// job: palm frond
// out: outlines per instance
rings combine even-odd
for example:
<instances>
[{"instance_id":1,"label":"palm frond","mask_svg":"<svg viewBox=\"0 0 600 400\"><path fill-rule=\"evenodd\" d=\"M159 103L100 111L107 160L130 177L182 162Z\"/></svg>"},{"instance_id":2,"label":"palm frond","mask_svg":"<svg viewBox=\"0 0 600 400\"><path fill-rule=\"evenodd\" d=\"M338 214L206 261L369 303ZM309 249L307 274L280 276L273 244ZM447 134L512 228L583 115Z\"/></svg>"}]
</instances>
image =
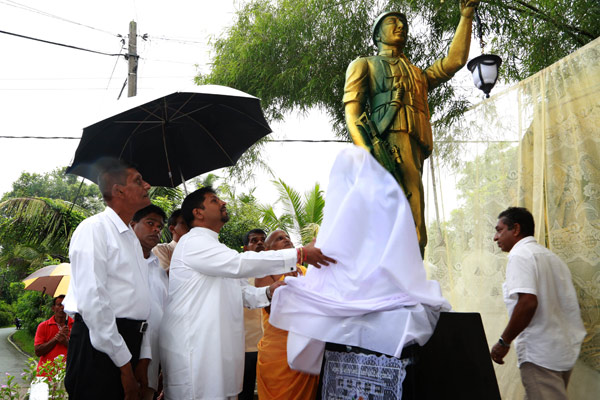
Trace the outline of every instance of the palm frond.
<instances>
[{"instance_id":1,"label":"palm frond","mask_svg":"<svg viewBox=\"0 0 600 400\"><path fill-rule=\"evenodd\" d=\"M268 206L260 205L258 208L262 216L261 222L262 222L264 228L270 232L278 229L282 229L286 231L290 230L290 228L293 228L293 218L288 214L284 214L280 217L277 216L272 206Z\"/></svg>"},{"instance_id":2,"label":"palm frond","mask_svg":"<svg viewBox=\"0 0 600 400\"><path fill-rule=\"evenodd\" d=\"M68 244L72 234L77 226L87 215L86 210L69 202L57 199L37 198L13 198L0 203L0 238L3 243L10 243L26 245L35 248L41 248L65 256L68 252Z\"/></svg>"},{"instance_id":3,"label":"palm frond","mask_svg":"<svg viewBox=\"0 0 600 400\"><path fill-rule=\"evenodd\" d=\"M287 185L282 179L277 179L279 180L273 181L279 193L279 201L281 201L284 207L285 213L292 215L298 225L296 229L301 230L305 225L306 216L304 210L304 206L299 192Z\"/></svg>"},{"instance_id":4,"label":"palm frond","mask_svg":"<svg viewBox=\"0 0 600 400\"><path fill-rule=\"evenodd\" d=\"M315 183L314 188L306 192L305 197L305 206L306 224L314 223L318 225L321 224L323 217L323 211L325 204L325 200L323 196L323 192L320 188L319 183Z\"/></svg>"},{"instance_id":5,"label":"palm frond","mask_svg":"<svg viewBox=\"0 0 600 400\"><path fill-rule=\"evenodd\" d=\"M151 200L153 200L158 197L168 198L172 203L177 204L181 204L184 198L184 194L182 190L178 188L164 187L160 187L156 186L151 188L148 193Z\"/></svg>"},{"instance_id":6,"label":"palm frond","mask_svg":"<svg viewBox=\"0 0 600 400\"><path fill-rule=\"evenodd\" d=\"M320 225L316 223L308 223L300 230L301 236L302 244L305 245L309 243L315 238L317 237L320 227Z\"/></svg>"}]
</instances>

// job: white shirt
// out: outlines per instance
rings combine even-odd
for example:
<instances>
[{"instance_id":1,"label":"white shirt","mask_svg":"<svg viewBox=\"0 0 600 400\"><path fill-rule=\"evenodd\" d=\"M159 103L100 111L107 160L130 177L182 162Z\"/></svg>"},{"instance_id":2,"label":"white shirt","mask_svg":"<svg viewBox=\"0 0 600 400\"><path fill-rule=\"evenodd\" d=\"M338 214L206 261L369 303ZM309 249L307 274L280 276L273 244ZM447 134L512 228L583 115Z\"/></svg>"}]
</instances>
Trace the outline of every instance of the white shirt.
<instances>
[{"instance_id":1,"label":"white shirt","mask_svg":"<svg viewBox=\"0 0 600 400\"><path fill-rule=\"evenodd\" d=\"M149 283L151 302L151 312L148 320L149 326L146 334L149 338L152 355L152 359L148 367L148 386L154 390L158 390L158 376L159 372L160 356L158 343L159 331L163 315L163 311L167 301L168 295L168 276L165 270L160 266L159 259L156 255L151 252L149 257L146 259L148 266Z\"/></svg>"},{"instance_id":2,"label":"white shirt","mask_svg":"<svg viewBox=\"0 0 600 400\"><path fill-rule=\"evenodd\" d=\"M508 254L508 263L506 273L506 280L503 286L504 298L510 317L518 300L518 293L532 294L537 296L538 306L530 323L519 335L515 341L519 367L525 361L556 371L566 371L572 368L578 357L582 341L586 334L581 317L576 294L569 269L562 260L548 249L538 244L533 236L529 236L518 241Z\"/></svg>"},{"instance_id":3,"label":"white shirt","mask_svg":"<svg viewBox=\"0 0 600 400\"><path fill-rule=\"evenodd\" d=\"M111 208L107 207L104 211L81 222L73 234L69 249L71 265L71 279L68 292L63 302L65 311L70 314L79 313L88 327L92 346L99 351L106 353L119 368L131 360L131 355L122 337L118 332L115 318L125 318L135 320L148 320L150 309L148 279L148 268L138 239L132 229L124 223ZM145 334L139 358L151 358L149 343Z\"/></svg>"},{"instance_id":4,"label":"white shirt","mask_svg":"<svg viewBox=\"0 0 600 400\"><path fill-rule=\"evenodd\" d=\"M243 307L253 308L267 306L269 302L266 296L266 288L251 287L240 278L286 273L296 270L296 249L273 251L237 253L218 241L218 234L212 230L196 227L180 239L172 257L169 279L169 297L161 325L159 340L165 395L167 399L185 400L196 399L221 399L237 395L242 388L244 361L244 332Z\"/></svg>"}]
</instances>

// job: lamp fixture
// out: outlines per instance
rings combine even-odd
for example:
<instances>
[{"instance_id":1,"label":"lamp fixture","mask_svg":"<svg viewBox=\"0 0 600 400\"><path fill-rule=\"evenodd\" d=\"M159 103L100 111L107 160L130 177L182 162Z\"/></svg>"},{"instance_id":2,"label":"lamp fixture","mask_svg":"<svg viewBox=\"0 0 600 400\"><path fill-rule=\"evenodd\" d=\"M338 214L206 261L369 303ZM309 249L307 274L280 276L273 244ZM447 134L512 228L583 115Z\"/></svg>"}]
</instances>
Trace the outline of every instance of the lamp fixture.
<instances>
[{"instance_id":1,"label":"lamp fixture","mask_svg":"<svg viewBox=\"0 0 600 400\"><path fill-rule=\"evenodd\" d=\"M491 97L489 94L498 79L498 70L503 60L499 56L491 54L484 54L484 44L482 36L481 22L477 8L475 10L475 16L482 55L474 58L468 62L467 67L472 74L475 86L484 92L487 98Z\"/></svg>"}]
</instances>

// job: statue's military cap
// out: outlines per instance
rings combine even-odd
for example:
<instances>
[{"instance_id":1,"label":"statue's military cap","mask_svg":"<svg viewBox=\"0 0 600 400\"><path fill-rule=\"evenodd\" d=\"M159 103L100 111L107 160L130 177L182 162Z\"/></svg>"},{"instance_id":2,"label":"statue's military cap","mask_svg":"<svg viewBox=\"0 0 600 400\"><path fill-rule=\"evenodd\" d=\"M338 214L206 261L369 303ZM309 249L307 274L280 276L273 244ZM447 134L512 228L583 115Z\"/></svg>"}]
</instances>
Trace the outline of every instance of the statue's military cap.
<instances>
[{"instance_id":1,"label":"statue's military cap","mask_svg":"<svg viewBox=\"0 0 600 400\"><path fill-rule=\"evenodd\" d=\"M379 15L375 20L372 26L372 36L373 42L377 47L377 43L376 36L379 28L379 24L383 21L382 20L388 16L393 15L397 16L405 22L405 26L407 33L408 31L408 24L407 19L405 14L399 12L393 11L388 11Z\"/></svg>"}]
</instances>

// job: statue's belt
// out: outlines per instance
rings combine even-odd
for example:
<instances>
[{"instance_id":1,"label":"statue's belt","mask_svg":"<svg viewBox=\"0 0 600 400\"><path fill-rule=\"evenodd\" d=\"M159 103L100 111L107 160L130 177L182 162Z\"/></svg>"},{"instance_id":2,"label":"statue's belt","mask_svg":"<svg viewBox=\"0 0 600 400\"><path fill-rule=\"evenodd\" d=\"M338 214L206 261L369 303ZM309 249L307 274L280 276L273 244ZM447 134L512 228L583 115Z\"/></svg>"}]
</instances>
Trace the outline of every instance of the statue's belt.
<instances>
[{"instance_id":1,"label":"statue's belt","mask_svg":"<svg viewBox=\"0 0 600 400\"><path fill-rule=\"evenodd\" d=\"M390 91L379 93L374 96L371 101L373 111L371 112L375 113L384 107L392 102L396 94L396 90L390 90ZM405 92L401 100L402 106L410 106L423 113L426 113L426 109L422 99L414 94L409 92Z\"/></svg>"}]
</instances>

